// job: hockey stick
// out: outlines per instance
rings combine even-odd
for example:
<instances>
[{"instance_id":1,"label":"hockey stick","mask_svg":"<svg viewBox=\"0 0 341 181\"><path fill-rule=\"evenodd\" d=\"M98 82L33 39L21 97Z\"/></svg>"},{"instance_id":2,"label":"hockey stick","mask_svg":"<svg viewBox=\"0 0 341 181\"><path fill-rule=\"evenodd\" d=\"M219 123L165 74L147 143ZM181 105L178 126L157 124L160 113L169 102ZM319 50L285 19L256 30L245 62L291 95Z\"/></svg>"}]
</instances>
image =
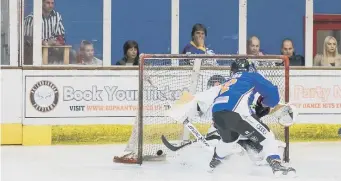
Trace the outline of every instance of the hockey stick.
<instances>
[{"instance_id":1,"label":"hockey stick","mask_svg":"<svg viewBox=\"0 0 341 181\"><path fill-rule=\"evenodd\" d=\"M211 151L213 151L213 149L210 144L209 144L205 138L187 118L183 123L185 126L195 137L199 141L207 148Z\"/></svg>"},{"instance_id":2,"label":"hockey stick","mask_svg":"<svg viewBox=\"0 0 341 181\"><path fill-rule=\"evenodd\" d=\"M172 151L177 151L187 146L197 142L200 140L197 139L189 141L186 143L179 146L176 146L170 143L164 135L162 135L161 138L162 141L165 146ZM214 131L213 131L204 136L207 141L215 139L220 139L220 137L221 136L213 135L218 131L216 130ZM218 136L219 138L217 138Z\"/></svg>"}]
</instances>

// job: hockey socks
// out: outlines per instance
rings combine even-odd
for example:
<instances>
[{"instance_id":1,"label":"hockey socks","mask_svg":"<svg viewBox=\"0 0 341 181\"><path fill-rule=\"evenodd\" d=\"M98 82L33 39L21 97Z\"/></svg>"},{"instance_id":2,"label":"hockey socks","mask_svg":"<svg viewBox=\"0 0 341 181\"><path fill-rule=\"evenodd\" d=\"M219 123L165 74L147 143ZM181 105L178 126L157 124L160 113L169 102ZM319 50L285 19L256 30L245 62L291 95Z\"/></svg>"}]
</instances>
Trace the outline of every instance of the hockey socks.
<instances>
[{"instance_id":1,"label":"hockey socks","mask_svg":"<svg viewBox=\"0 0 341 181\"><path fill-rule=\"evenodd\" d=\"M216 153L216 151L214 151L214 154L212 159L209 164L210 168L214 169L215 168L222 163L222 159L223 160L227 157L219 157Z\"/></svg>"}]
</instances>

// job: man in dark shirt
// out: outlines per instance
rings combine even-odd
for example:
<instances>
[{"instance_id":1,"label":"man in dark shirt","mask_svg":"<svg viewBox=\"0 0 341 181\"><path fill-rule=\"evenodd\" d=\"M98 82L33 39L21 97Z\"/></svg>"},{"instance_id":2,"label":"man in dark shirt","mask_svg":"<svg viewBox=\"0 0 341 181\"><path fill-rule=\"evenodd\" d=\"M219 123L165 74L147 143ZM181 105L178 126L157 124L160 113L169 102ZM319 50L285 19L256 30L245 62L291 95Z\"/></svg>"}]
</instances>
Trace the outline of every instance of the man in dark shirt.
<instances>
[{"instance_id":1,"label":"man in dark shirt","mask_svg":"<svg viewBox=\"0 0 341 181\"><path fill-rule=\"evenodd\" d=\"M289 57L290 61L290 66L305 66L305 60L303 56L295 54L295 51L292 40L288 39L284 39L282 42L282 46L281 51L282 55L285 55Z\"/></svg>"}]
</instances>

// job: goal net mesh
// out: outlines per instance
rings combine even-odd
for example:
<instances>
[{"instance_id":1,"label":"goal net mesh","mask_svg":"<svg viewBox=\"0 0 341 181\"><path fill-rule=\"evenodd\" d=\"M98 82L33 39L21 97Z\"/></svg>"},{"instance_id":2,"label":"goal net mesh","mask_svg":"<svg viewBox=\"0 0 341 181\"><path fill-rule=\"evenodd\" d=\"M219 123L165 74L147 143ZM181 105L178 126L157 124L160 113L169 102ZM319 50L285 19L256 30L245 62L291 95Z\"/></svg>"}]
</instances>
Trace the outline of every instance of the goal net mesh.
<instances>
[{"instance_id":1,"label":"goal net mesh","mask_svg":"<svg viewBox=\"0 0 341 181\"><path fill-rule=\"evenodd\" d=\"M165 115L166 111L181 97L183 92L189 92L193 94L204 91L221 80L221 78L226 79L230 77L230 66L233 61L239 58L245 58L254 64L258 72L260 73L278 87L282 104L288 101L289 70L287 57L281 56L257 56L225 55L180 55L153 54L142 56L139 71L139 112L136 118L130 138L123 155L113 157L115 162L130 163L140 163L147 160L164 160L169 151L162 143L161 136L165 135L167 139L176 143L180 143L184 138L189 139L193 139L192 135L188 135L182 124ZM260 119L271 128L278 140L288 143L288 130L278 124L276 120L270 115ZM212 122L210 116L202 117L199 116L191 121L197 127L202 134L206 134Z\"/></svg>"}]
</instances>

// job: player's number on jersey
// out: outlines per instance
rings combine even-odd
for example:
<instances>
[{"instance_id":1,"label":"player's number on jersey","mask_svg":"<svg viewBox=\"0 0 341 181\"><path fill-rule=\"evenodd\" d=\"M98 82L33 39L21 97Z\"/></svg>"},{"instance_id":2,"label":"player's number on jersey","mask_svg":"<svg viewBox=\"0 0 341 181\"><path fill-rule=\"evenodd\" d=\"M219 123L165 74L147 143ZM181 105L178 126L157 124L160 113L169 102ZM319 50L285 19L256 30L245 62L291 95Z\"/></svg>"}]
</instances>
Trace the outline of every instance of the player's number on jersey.
<instances>
[{"instance_id":1,"label":"player's number on jersey","mask_svg":"<svg viewBox=\"0 0 341 181\"><path fill-rule=\"evenodd\" d=\"M222 85L220 94L224 94L223 93L228 91L229 90L231 85L235 84L237 81L237 79L232 79L227 82L223 84Z\"/></svg>"}]
</instances>

